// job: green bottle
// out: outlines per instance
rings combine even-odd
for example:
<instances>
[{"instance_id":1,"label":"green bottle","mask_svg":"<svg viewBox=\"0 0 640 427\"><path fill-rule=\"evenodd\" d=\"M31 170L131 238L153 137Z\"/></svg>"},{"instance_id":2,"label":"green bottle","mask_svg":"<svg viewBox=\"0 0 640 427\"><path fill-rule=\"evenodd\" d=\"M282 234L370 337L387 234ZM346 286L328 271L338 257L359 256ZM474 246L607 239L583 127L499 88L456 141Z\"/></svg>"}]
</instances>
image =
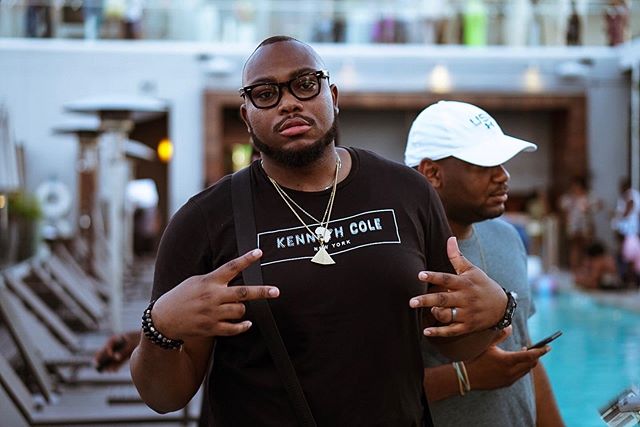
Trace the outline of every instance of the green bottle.
<instances>
[{"instance_id":1,"label":"green bottle","mask_svg":"<svg viewBox=\"0 0 640 427\"><path fill-rule=\"evenodd\" d=\"M485 46L487 43L487 11L484 2L481 0L469 0L463 14L463 44L471 46Z\"/></svg>"}]
</instances>

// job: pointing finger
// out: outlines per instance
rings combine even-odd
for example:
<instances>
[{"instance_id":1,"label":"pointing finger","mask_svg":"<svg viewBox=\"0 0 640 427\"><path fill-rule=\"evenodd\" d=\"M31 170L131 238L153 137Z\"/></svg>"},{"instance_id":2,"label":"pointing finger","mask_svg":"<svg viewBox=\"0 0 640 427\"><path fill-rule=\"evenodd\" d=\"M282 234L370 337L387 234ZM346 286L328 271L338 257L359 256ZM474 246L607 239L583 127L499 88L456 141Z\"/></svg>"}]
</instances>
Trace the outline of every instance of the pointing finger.
<instances>
[{"instance_id":1,"label":"pointing finger","mask_svg":"<svg viewBox=\"0 0 640 427\"><path fill-rule=\"evenodd\" d=\"M418 275L418 279L424 282L428 282L433 285L436 285L444 289L459 289L463 287L465 283L467 283L466 279L462 277L455 274L438 272L426 271L421 271Z\"/></svg>"},{"instance_id":2,"label":"pointing finger","mask_svg":"<svg viewBox=\"0 0 640 427\"><path fill-rule=\"evenodd\" d=\"M258 260L262 255L262 251L259 249L255 249L249 252L248 252L243 255L229 261L210 273L209 276L227 284L229 282L254 262Z\"/></svg>"}]
</instances>

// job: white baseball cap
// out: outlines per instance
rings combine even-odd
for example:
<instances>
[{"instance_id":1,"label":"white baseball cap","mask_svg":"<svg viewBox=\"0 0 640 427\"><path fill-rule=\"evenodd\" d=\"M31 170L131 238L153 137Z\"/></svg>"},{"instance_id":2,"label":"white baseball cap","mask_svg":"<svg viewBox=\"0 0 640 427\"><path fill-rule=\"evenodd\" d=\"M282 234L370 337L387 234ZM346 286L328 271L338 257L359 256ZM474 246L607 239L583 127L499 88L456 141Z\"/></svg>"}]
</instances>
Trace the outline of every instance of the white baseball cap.
<instances>
[{"instance_id":1,"label":"white baseball cap","mask_svg":"<svg viewBox=\"0 0 640 427\"><path fill-rule=\"evenodd\" d=\"M405 154L405 165L412 167L418 166L423 158L438 160L451 156L472 164L485 167L497 166L504 163L522 151L535 151L538 146L529 142L505 135L495 120L485 111L473 105L467 103L454 101L440 101L424 109L414 121L409 132Z\"/></svg>"}]
</instances>

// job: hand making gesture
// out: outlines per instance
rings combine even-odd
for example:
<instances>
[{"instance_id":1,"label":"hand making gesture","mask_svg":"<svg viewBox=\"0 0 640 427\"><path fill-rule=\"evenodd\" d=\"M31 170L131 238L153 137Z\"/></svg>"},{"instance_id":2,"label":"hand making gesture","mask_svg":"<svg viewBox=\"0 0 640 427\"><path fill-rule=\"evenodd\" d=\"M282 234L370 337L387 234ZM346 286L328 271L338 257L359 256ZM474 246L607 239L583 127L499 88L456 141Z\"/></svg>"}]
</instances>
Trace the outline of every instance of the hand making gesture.
<instances>
[{"instance_id":1,"label":"hand making gesture","mask_svg":"<svg viewBox=\"0 0 640 427\"><path fill-rule=\"evenodd\" d=\"M240 321L245 314L246 308L244 302L252 300L275 298L279 296L279 289L273 286L250 286L244 285L229 287L228 283L250 265L262 256L262 250L255 249L226 263L210 273L190 277L158 299L153 308L152 316L156 328L166 336L175 339L237 335L246 331L252 326L249 320Z\"/></svg>"},{"instance_id":2,"label":"hand making gesture","mask_svg":"<svg viewBox=\"0 0 640 427\"><path fill-rule=\"evenodd\" d=\"M447 254L457 274L426 271L420 272L418 276L419 280L435 285L443 291L416 296L410 300L410 306L414 308L423 307L431 307L431 311L436 320L448 325L427 327L423 333L430 337L443 337L456 336L489 329L497 324L503 317L507 303L507 297L503 289L480 269L471 263L461 254L455 237L450 237L447 242Z\"/></svg>"}]
</instances>

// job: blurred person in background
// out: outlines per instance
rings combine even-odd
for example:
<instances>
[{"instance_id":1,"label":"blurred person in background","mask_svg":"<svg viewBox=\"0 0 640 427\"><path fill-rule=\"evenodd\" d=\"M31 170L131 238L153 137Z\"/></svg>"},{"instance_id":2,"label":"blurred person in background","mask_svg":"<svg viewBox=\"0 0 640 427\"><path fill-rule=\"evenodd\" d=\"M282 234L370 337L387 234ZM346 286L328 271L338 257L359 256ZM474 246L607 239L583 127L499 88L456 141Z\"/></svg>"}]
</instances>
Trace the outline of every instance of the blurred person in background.
<instances>
[{"instance_id":1,"label":"blurred person in background","mask_svg":"<svg viewBox=\"0 0 640 427\"><path fill-rule=\"evenodd\" d=\"M632 188L630 179L626 178L620 181L619 194L612 220L612 228L614 229L619 247L618 254L620 273L626 285L630 287L636 287L640 285L639 277L640 269L640 241L638 235L640 231L640 194L636 189Z\"/></svg>"},{"instance_id":2,"label":"blurred person in background","mask_svg":"<svg viewBox=\"0 0 640 427\"><path fill-rule=\"evenodd\" d=\"M629 40L630 7L627 0L609 0L608 5L604 8L603 17L605 23L605 27L607 38L608 46L616 46Z\"/></svg>"},{"instance_id":3,"label":"blurred person in background","mask_svg":"<svg viewBox=\"0 0 640 427\"><path fill-rule=\"evenodd\" d=\"M530 237L531 244L530 249L530 253L539 256L543 256L543 241L545 229L545 223L550 212L547 192L545 188L538 188L532 192L526 202L525 207L528 216L527 229L527 233Z\"/></svg>"},{"instance_id":4,"label":"blurred person in background","mask_svg":"<svg viewBox=\"0 0 640 427\"><path fill-rule=\"evenodd\" d=\"M438 426L489 426L493 427L532 426L563 426L562 421L549 380L539 358L549 351L551 347L527 350L530 340L527 323L534 310L527 275L527 255L522 241L514 227L498 217L504 213L507 199L509 175L503 164L522 151L535 151L535 144L504 135L499 126L489 114L474 105L451 101L441 101L428 107L420 113L411 126L405 153L405 163L422 174L436 190L444 206L448 221L463 254L509 291L517 294L518 307L510 330L506 330L478 357L457 363L441 355L425 341L425 391L430 402L434 424Z\"/></svg>"},{"instance_id":5,"label":"blurred person in background","mask_svg":"<svg viewBox=\"0 0 640 427\"><path fill-rule=\"evenodd\" d=\"M140 339L140 332L138 329L119 334L115 334L109 337L102 347L95 352L94 357L94 365L99 372L115 372L130 358L131 354L137 345Z\"/></svg>"},{"instance_id":6,"label":"blurred person in background","mask_svg":"<svg viewBox=\"0 0 640 427\"><path fill-rule=\"evenodd\" d=\"M610 254L604 244L598 241L594 241L586 248L582 266L576 272L574 278L576 284L586 289L621 289L622 283L614 256Z\"/></svg>"},{"instance_id":7,"label":"blurred person in background","mask_svg":"<svg viewBox=\"0 0 640 427\"><path fill-rule=\"evenodd\" d=\"M593 213L601 207L601 203L590 194L586 178L579 176L574 176L566 193L561 196L559 200L559 205L564 217L565 234L569 245L569 268L574 273L580 268L585 251L593 238L594 234L594 228Z\"/></svg>"}]
</instances>

